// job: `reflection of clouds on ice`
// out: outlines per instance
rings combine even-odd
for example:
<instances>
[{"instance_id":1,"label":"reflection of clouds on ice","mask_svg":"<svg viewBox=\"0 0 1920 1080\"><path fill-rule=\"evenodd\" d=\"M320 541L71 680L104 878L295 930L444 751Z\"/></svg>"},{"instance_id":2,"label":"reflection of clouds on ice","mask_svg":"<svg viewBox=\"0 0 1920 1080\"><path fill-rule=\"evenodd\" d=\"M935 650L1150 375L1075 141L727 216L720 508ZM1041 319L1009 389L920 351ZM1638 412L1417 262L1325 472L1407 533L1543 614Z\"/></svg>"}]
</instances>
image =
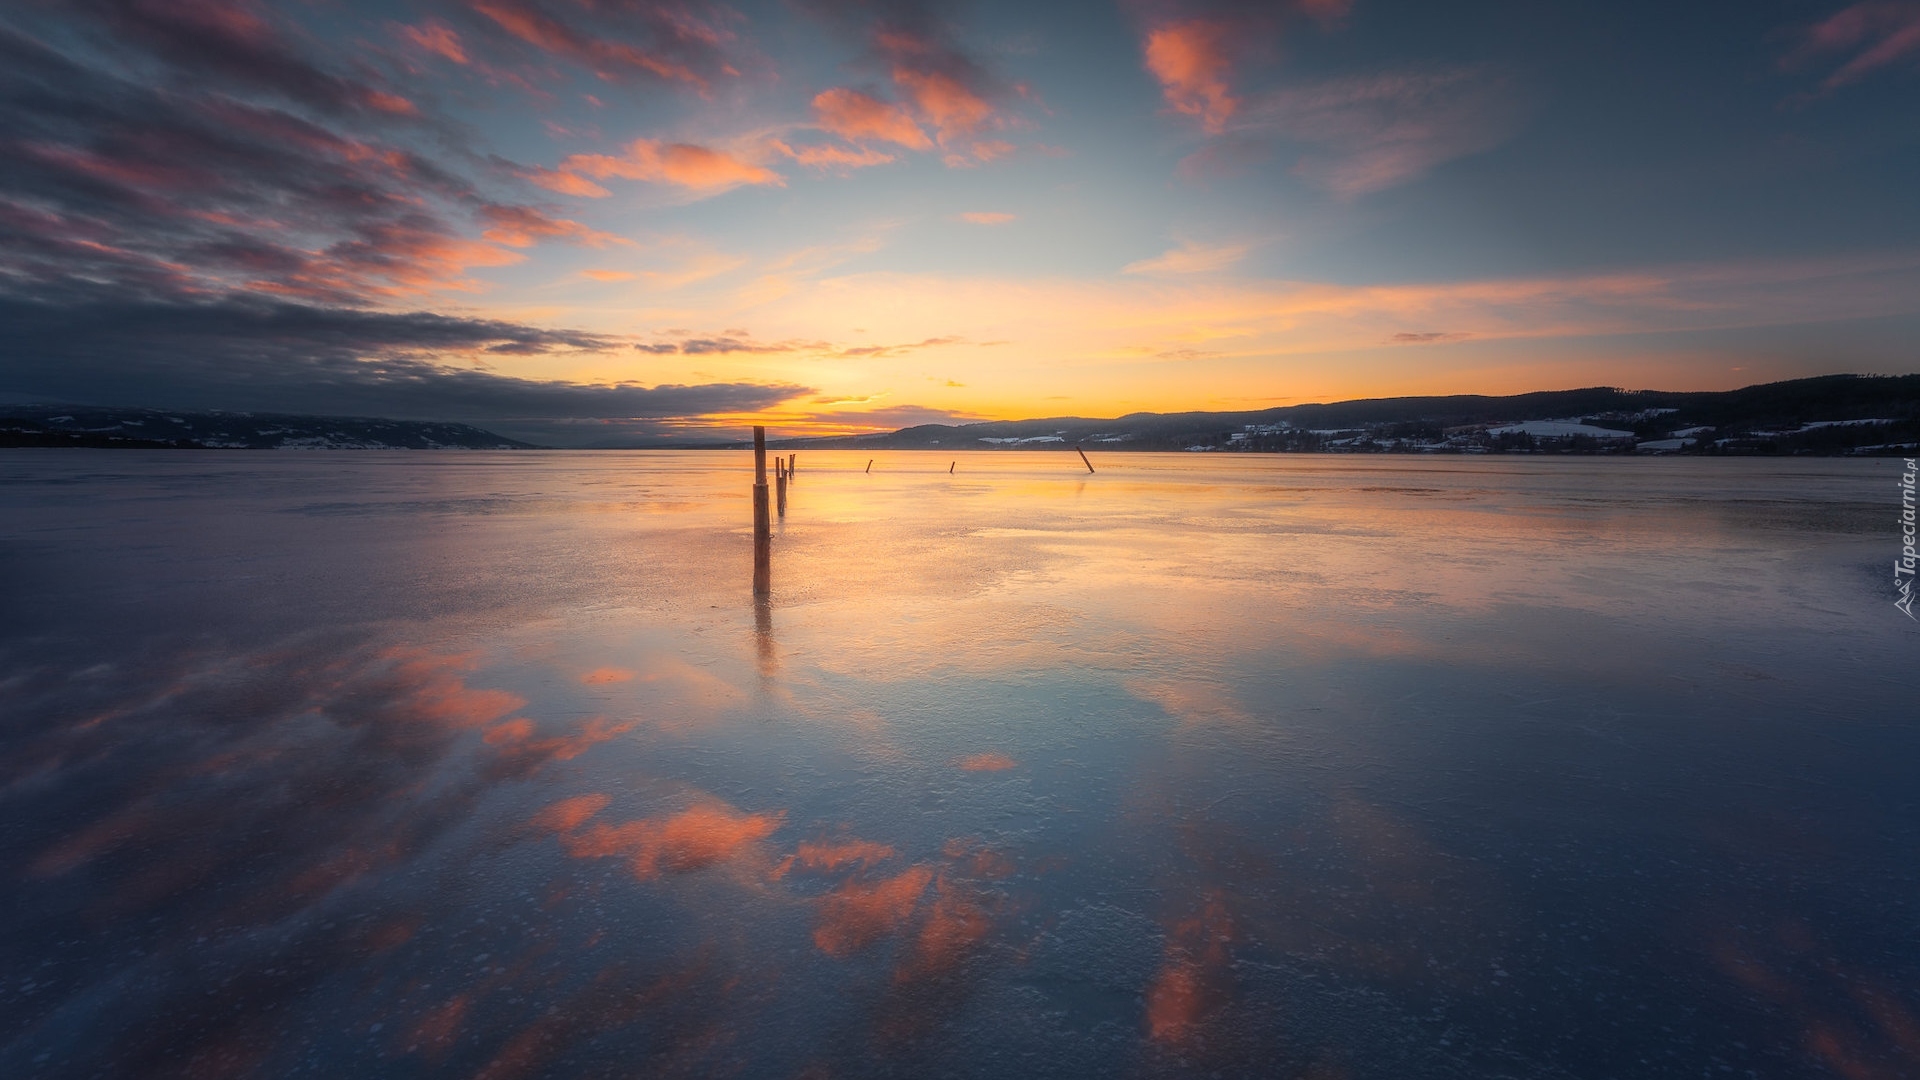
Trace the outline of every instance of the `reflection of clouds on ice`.
<instances>
[{"instance_id":1,"label":"reflection of clouds on ice","mask_svg":"<svg viewBox=\"0 0 1920 1080\"><path fill-rule=\"evenodd\" d=\"M772 604L751 604L739 461L707 454L224 463L126 457L122 480L72 483L63 458L16 465L50 473L0 524L26 607L66 634L0 637L2 856L19 869L0 948L36 981L0 992L0 1073L26 1075L40 1052L72 1074L282 1074L323 1059L350 1073L528 1076L624 1069L660 1074L971 1074L1627 1075L1640 1056L1708 1065L1696 1048L1748 1045L1740 1065L1880 1068L1907 1046L1920 970L1879 948L1905 895L1909 729L1831 720L1899 716L1898 640L1862 632L1861 612L1885 605L1854 578L1873 548L1865 463L1801 462L1758 503L1740 463L1349 460L1108 455L1097 478L1058 469L1057 455L1005 452L946 468L810 452L779 540ZM1650 1034L1641 1003L1690 1041Z\"/></svg>"}]
</instances>

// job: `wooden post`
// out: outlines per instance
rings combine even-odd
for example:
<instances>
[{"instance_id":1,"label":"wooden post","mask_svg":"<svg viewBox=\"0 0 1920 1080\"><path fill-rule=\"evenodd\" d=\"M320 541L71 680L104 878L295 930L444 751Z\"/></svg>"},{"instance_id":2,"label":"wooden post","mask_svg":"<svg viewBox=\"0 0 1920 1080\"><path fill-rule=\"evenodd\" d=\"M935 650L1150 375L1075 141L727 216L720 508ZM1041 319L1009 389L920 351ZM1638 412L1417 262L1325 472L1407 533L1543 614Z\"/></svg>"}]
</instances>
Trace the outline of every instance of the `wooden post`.
<instances>
[{"instance_id":1,"label":"wooden post","mask_svg":"<svg viewBox=\"0 0 1920 1080\"><path fill-rule=\"evenodd\" d=\"M870 474L873 459L870 459L866 467L865 472Z\"/></svg>"},{"instance_id":2,"label":"wooden post","mask_svg":"<svg viewBox=\"0 0 1920 1080\"><path fill-rule=\"evenodd\" d=\"M957 461L950 464L950 475L952 475L954 471L955 466L957 465Z\"/></svg>"},{"instance_id":3,"label":"wooden post","mask_svg":"<svg viewBox=\"0 0 1920 1080\"><path fill-rule=\"evenodd\" d=\"M790 482L793 476L797 462L797 453L788 455L786 471Z\"/></svg>"},{"instance_id":4,"label":"wooden post","mask_svg":"<svg viewBox=\"0 0 1920 1080\"><path fill-rule=\"evenodd\" d=\"M1083 462L1088 469L1089 473L1093 473L1095 471L1084 452L1080 447L1076 446L1075 448L1082 458Z\"/></svg>"},{"instance_id":5,"label":"wooden post","mask_svg":"<svg viewBox=\"0 0 1920 1080\"><path fill-rule=\"evenodd\" d=\"M754 534L754 564L753 591L756 596L767 596L770 592L771 523L769 509L769 495L766 473L765 427L755 425L754 430L755 482L753 490Z\"/></svg>"},{"instance_id":6,"label":"wooden post","mask_svg":"<svg viewBox=\"0 0 1920 1080\"><path fill-rule=\"evenodd\" d=\"M783 518L786 512L787 504L787 497L788 477L784 469L780 469L776 481L776 502L778 515Z\"/></svg>"}]
</instances>

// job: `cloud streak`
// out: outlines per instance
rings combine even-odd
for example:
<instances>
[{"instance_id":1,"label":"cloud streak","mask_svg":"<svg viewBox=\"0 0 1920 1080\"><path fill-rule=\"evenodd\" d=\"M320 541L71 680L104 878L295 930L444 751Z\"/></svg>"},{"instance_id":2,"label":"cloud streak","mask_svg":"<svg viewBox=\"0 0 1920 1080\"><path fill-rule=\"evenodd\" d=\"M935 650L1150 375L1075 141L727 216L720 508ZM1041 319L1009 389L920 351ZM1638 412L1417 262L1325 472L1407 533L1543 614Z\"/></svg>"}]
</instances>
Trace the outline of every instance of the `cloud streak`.
<instances>
[{"instance_id":1,"label":"cloud streak","mask_svg":"<svg viewBox=\"0 0 1920 1080\"><path fill-rule=\"evenodd\" d=\"M1212 273L1229 268L1243 259L1250 249L1247 245L1209 245L1187 242L1156 257L1127 264L1122 271L1127 274L1176 275Z\"/></svg>"},{"instance_id":2,"label":"cloud streak","mask_svg":"<svg viewBox=\"0 0 1920 1080\"><path fill-rule=\"evenodd\" d=\"M605 198L611 192L593 181L621 178L675 186L705 198L744 185L785 186L785 179L777 173L722 150L686 143L667 143L650 139L637 139L617 155L577 154L567 157L556 170L538 170L528 175L535 183L559 193Z\"/></svg>"},{"instance_id":3,"label":"cloud streak","mask_svg":"<svg viewBox=\"0 0 1920 1080\"><path fill-rule=\"evenodd\" d=\"M881 358L903 355L917 350L968 343L966 338L951 335L931 337L908 343L849 346L839 346L823 340L790 339L772 342L754 342L743 331L703 337L685 337L675 340L636 344L632 347L641 352L656 355L716 356L723 355L802 355L855 358Z\"/></svg>"},{"instance_id":4,"label":"cloud streak","mask_svg":"<svg viewBox=\"0 0 1920 1080\"><path fill-rule=\"evenodd\" d=\"M1789 70L1844 56L1843 62L1822 80L1822 89L1831 92L1862 80L1880 70L1904 61L1920 59L1920 4L1910 0L1870 0L1848 6L1805 30L1800 45L1781 62Z\"/></svg>"},{"instance_id":5,"label":"cloud streak","mask_svg":"<svg viewBox=\"0 0 1920 1080\"><path fill-rule=\"evenodd\" d=\"M1401 71L1334 80L1276 91L1249 110L1253 127L1311 148L1294 167L1295 173L1341 197L1354 198L1413 181L1442 163L1486 150L1505 140L1515 129L1522 115L1511 91L1499 77L1472 67Z\"/></svg>"},{"instance_id":6,"label":"cloud streak","mask_svg":"<svg viewBox=\"0 0 1920 1080\"><path fill-rule=\"evenodd\" d=\"M558 6L533 0L471 0L471 9L509 37L548 55L568 60L609 81L637 77L682 84L704 93L710 89L714 78L739 74L725 56L734 37L726 11L696 3L639 2L620 4Z\"/></svg>"}]
</instances>

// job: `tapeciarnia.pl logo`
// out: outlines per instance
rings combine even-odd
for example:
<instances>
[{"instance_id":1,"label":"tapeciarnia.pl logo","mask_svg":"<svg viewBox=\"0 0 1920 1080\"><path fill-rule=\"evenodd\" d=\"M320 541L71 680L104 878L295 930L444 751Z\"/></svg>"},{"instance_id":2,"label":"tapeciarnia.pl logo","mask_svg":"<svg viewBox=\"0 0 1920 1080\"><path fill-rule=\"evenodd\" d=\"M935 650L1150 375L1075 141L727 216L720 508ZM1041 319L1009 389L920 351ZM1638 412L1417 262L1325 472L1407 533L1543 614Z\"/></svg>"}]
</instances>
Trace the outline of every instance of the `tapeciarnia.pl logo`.
<instances>
[{"instance_id":1,"label":"tapeciarnia.pl logo","mask_svg":"<svg viewBox=\"0 0 1920 1080\"><path fill-rule=\"evenodd\" d=\"M1904 471L1901 477L1902 509L1900 520L1903 545L1901 556L1894 564L1895 583L1898 596L1894 604L1911 619L1920 620L1913 612L1913 579L1916 572L1916 504L1915 499L1916 459L1904 459Z\"/></svg>"}]
</instances>

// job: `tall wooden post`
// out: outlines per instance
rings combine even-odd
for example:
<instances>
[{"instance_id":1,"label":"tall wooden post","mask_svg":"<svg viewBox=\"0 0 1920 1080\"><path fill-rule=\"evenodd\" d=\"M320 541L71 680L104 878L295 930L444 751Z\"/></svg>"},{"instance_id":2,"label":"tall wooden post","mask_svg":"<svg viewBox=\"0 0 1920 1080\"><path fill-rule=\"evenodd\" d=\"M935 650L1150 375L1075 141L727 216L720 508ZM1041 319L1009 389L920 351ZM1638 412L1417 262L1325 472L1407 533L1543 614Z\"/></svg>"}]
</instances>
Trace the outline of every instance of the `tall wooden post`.
<instances>
[{"instance_id":1,"label":"tall wooden post","mask_svg":"<svg viewBox=\"0 0 1920 1080\"><path fill-rule=\"evenodd\" d=\"M753 590L756 596L765 596L770 593L771 527L766 467L765 427L755 425L754 430L755 482L753 489L754 535L754 567Z\"/></svg>"},{"instance_id":2,"label":"tall wooden post","mask_svg":"<svg viewBox=\"0 0 1920 1080\"><path fill-rule=\"evenodd\" d=\"M788 470L781 465L780 459L776 457L776 505L778 514L783 518L786 512L787 504L787 488L790 477Z\"/></svg>"},{"instance_id":3,"label":"tall wooden post","mask_svg":"<svg viewBox=\"0 0 1920 1080\"><path fill-rule=\"evenodd\" d=\"M797 463L797 453L788 455L786 471L790 481L795 471L795 467Z\"/></svg>"}]
</instances>

